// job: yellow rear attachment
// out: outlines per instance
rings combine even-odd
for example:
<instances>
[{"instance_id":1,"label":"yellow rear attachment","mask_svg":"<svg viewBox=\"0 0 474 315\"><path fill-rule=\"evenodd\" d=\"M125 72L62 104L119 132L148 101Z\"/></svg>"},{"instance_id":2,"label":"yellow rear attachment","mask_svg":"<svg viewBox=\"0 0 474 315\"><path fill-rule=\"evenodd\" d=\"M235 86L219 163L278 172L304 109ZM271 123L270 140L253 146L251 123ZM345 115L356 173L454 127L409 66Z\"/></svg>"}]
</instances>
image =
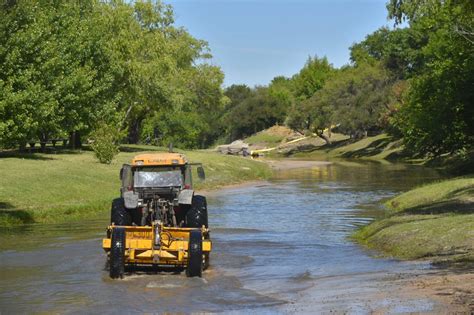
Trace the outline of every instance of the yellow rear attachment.
<instances>
[{"instance_id":1,"label":"yellow rear attachment","mask_svg":"<svg viewBox=\"0 0 474 315\"><path fill-rule=\"evenodd\" d=\"M206 269L209 263L209 254L212 248L212 244L209 238L209 230L203 226L201 229L193 228L166 227L161 224L156 224L152 226L118 226L112 225L108 227L107 232L108 237L103 240L103 247L109 256L111 268L118 268L119 270L127 265L147 265L187 267L187 273L197 273L200 277L202 269Z\"/></svg>"}]
</instances>

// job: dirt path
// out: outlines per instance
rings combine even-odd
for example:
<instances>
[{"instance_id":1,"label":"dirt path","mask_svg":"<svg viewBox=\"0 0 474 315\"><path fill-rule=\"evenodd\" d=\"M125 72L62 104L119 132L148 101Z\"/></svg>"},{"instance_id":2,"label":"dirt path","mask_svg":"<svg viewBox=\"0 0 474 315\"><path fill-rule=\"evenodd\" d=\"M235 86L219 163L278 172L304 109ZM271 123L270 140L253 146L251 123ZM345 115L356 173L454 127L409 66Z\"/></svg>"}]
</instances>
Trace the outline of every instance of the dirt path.
<instances>
[{"instance_id":1,"label":"dirt path","mask_svg":"<svg viewBox=\"0 0 474 315\"><path fill-rule=\"evenodd\" d=\"M474 313L474 272L463 272L459 273L449 272L436 272L427 275L423 275L409 281L403 288L407 294L431 297L447 308L450 312L458 311L457 312ZM439 312L443 312L442 308Z\"/></svg>"}]
</instances>

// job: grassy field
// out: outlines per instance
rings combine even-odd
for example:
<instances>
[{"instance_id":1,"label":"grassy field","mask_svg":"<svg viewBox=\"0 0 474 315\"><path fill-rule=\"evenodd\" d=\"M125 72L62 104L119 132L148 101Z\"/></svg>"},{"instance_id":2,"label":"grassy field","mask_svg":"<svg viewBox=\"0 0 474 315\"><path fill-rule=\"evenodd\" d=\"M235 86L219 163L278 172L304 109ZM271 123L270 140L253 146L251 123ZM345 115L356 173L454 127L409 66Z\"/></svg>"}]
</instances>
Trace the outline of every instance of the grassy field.
<instances>
[{"instance_id":1,"label":"grassy field","mask_svg":"<svg viewBox=\"0 0 474 315\"><path fill-rule=\"evenodd\" d=\"M2 183L0 187L0 226L11 226L25 223L42 222L57 222L77 220L86 217L100 217L108 215L111 200L119 195L120 182L119 177L119 171L123 163L128 163L134 155L147 151L161 150L157 147L147 146L127 146L122 151L110 165L99 164L90 151L57 153L58 154L26 154L0 158L0 172L2 176ZM222 155L205 151L183 151L191 162L202 162L206 173L206 181L200 182L195 175L195 189L215 189L220 187L245 181L265 179L271 175L271 169L264 163L238 157Z\"/></svg>"},{"instance_id":2,"label":"grassy field","mask_svg":"<svg viewBox=\"0 0 474 315\"><path fill-rule=\"evenodd\" d=\"M420 187L402 194L390 200L385 204L388 209L386 217L379 219L360 229L354 235L355 239L371 248L382 251L386 255L404 259L412 259L427 258L438 262L445 261L449 262L464 261L474 262L474 176L468 176L443 181Z\"/></svg>"},{"instance_id":3,"label":"grassy field","mask_svg":"<svg viewBox=\"0 0 474 315\"><path fill-rule=\"evenodd\" d=\"M357 141L352 141L346 136L334 133L331 139L333 143L330 145L326 145L321 140L319 141L320 145L317 149L309 152L299 152L291 156L301 158L310 158L312 159L325 157L326 158L354 158L374 160L394 160L402 157L403 147L400 142L386 134L382 134L375 136L367 137Z\"/></svg>"}]
</instances>

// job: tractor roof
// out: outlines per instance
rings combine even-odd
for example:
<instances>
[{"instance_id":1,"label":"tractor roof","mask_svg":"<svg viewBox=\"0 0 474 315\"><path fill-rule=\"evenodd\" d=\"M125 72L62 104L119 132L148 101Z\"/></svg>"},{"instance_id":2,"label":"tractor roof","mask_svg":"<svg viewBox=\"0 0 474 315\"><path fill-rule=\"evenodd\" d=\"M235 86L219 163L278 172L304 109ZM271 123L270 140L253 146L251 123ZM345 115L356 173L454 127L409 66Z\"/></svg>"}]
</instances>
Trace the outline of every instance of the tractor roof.
<instances>
[{"instance_id":1,"label":"tractor roof","mask_svg":"<svg viewBox=\"0 0 474 315\"><path fill-rule=\"evenodd\" d=\"M180 165L184 165L188 163L184 155L177 153L153 153L151 154L141 154L134 157L131 164L134 166L165 166Z\"/></svg>"}]
</instances>

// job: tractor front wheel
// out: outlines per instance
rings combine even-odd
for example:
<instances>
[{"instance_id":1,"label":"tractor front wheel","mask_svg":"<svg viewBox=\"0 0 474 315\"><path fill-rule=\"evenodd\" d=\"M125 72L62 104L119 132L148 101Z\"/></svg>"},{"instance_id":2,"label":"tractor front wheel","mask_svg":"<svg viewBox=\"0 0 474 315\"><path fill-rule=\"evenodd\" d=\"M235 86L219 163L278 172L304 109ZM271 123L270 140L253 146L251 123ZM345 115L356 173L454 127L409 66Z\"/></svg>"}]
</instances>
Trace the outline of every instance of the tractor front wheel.
<instances>
[{"instance_id":1,"label":"tractor front wheel","mask_svg":"<svg viewBox=\"0 0 474 315\"><path fill-rule=\"evenodd\" d=\"M186 275L189 277L202 277L203 264L202 241L202 232L198 230L195 230L190 232L189 240L188 245L188 262L186 270Z\"/></svg>"},{"instance_id":2,"label":"tractor front wheel","mask_svg":"<svg viewBox=\"0 0 474 315\"><path fill-rule=\"evenodd\" d=\"M125 228L119 227L115 227L112 232L111 243L111 247L109 261L110 270L109 268L110 276L112 279L123 278L125 267L125 253L126 239Z\"/></svg>"}]
</instances>

